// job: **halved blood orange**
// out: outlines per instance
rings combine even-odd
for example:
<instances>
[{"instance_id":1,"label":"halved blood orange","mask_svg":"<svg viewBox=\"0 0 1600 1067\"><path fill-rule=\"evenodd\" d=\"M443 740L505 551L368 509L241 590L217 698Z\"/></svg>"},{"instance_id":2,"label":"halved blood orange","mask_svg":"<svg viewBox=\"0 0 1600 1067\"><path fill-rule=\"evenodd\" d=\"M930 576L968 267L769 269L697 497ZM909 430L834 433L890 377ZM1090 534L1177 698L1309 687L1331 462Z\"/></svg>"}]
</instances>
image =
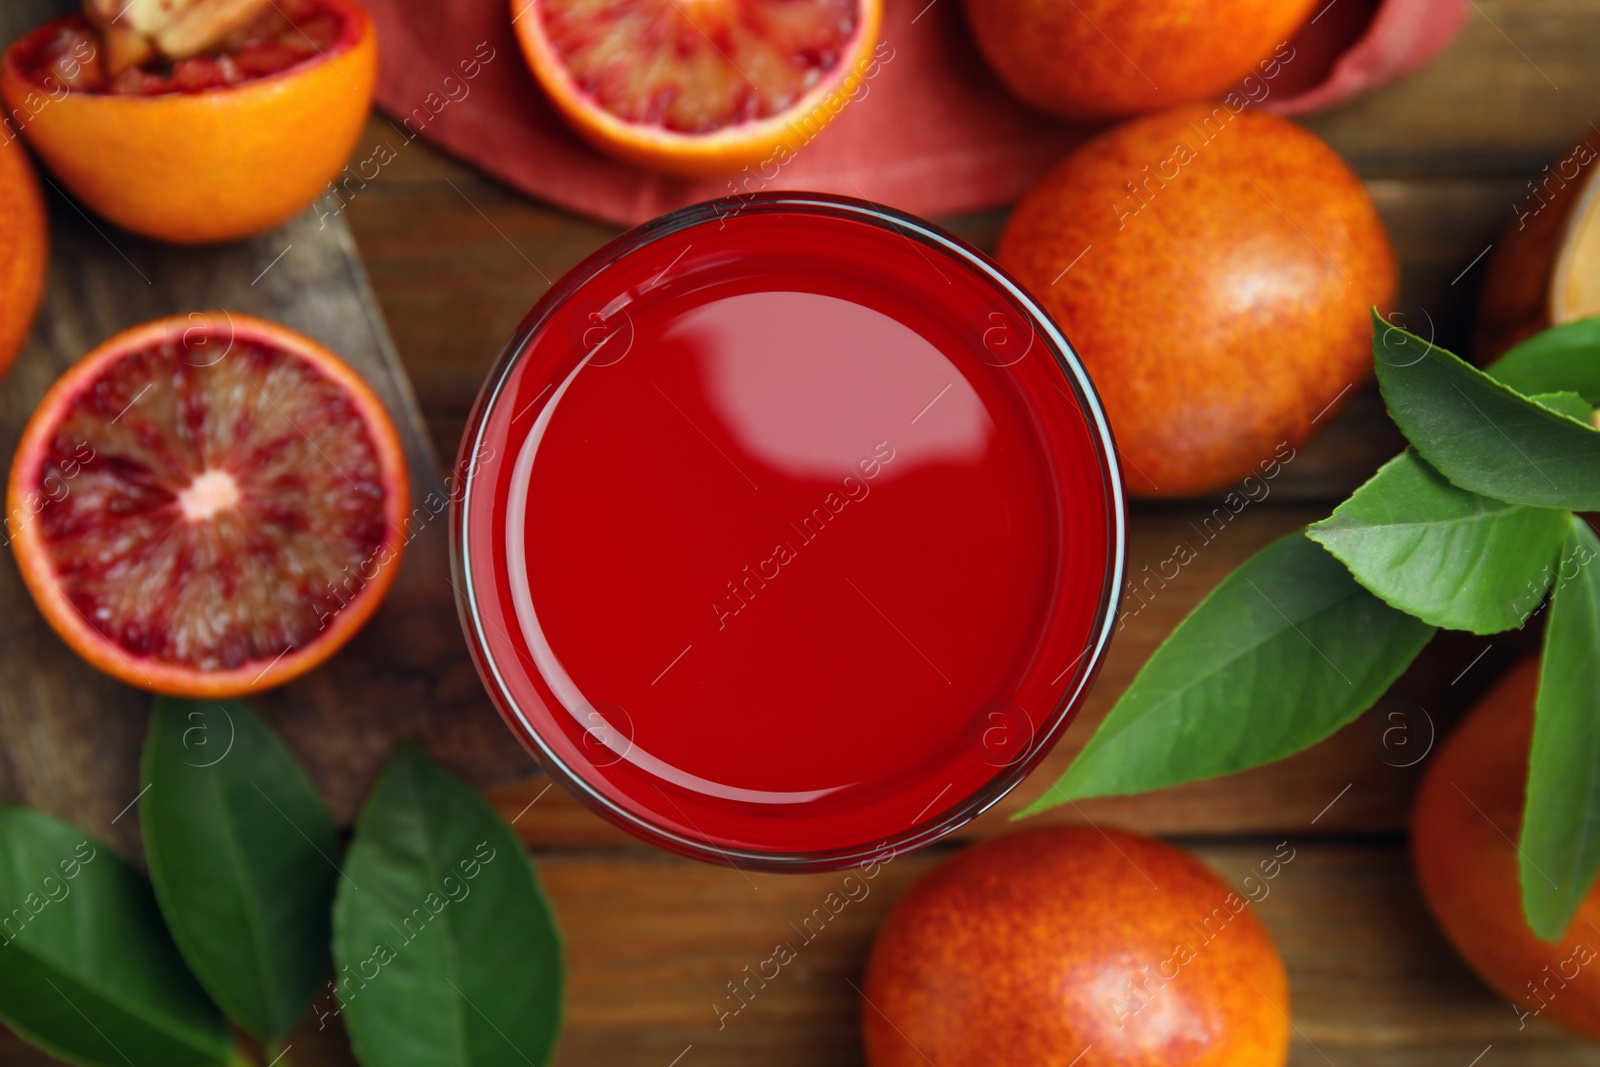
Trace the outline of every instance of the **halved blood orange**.
<instances>
[{"instance_id":1,"label":"halved blood orange","mask_svg":"<svg viewBox=\"0 0 1600 1067\"><path fill-rule=\"evenodd\" d=\"M174 695L221 697L245 694L287 682L327 659L365 623L390 587L402 555L409 490L401 445L383 405L360 377L327 349L287 328L240 313L212 312L159 320L121 333L92 351L54 383L23 432L7 488L12 542L24 580L45 617L64 640L90 663L129 684Z\"/></svg>"},{"instance_id":2,"label":"halved blood orange","mask_svg":"<svg viewBox=\"0 0 1600 1067\"><path fill-rule=\"evenodd\" d=\"M174 60L155 55L112 74L108 41L84 15L70 15L45 24L14 42L0 60L0 96L45 165L84 203L123 228L176 243L210 243L250 236L287 220L315 200L344 166L368 115L376 76L377 46L372 20L353 0L274 0L258 17L206 53Z\"/></svg>"},{"instance_id":3,"label":"halved blood orange","mask_svg":"<svg viewBox=\"0 0 1600 1067\"><path fill-rule=\"evenodd\" d=\"M671 172L699 176L733 172L749 166L780 165L817 135L871 77L881 20L881 0L511 0L513 23L527 63L562 115L584 138L621 159Z\"/></svg>"}]
</instances>

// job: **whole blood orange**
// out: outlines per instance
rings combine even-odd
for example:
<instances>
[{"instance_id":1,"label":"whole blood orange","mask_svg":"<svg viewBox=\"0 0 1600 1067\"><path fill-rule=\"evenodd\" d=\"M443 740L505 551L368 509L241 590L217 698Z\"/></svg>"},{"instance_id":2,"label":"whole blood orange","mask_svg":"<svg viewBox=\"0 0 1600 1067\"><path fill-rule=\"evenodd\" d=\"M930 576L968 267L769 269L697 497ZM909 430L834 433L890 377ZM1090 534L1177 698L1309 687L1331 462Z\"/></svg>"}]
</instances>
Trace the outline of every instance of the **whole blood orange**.
<instances>
[{"instance_id":1,"label":"whole blood orange","mask_svg":"<svg viewBox=\"0 0 1600 1067\"><path fill-rule=\"evenodd\" d=\"M998 1067L1281 1067L1288 1057L1288 982L1280 955L1247 901L1192 856L1164 843L1124 832L1075 827L1034 830L1003 837L966 850L925 877L896 905L877 939L866 976L862 1014L867 1059L871 1067L924 1067L928 1063Z\"/></svg>"},{"instance_id":2,"label":"whole blood orange","mask_svg":"<svg viewBox=\"0 0 1600 1067\"><path fill-rule=\"evenodd\" d=\"M228 36L217 51L170 62L154 58L110 74L101 35L83 15L68 16L45 24L11 45L0 60L0 91L9 109L29 114L23 133L48 168L83 202L114 223L138 233L177 243L211 243L249 236L280 224L316 200L345 163L368 115L376 75L377 43L370 17L352 0L277 0L252 24Z\"/></svg>"},{"instance_id":3,"label":"whole blood orange","mask_svg":"<svg viewBox=\"0 0 1600 1067\"><path fill-rule=\"evenodd\" d=\"M404 459L395 429L380 401L353 371L324 347L282 326L236 313L219 312L162 319L121 333L86 355L53 385L25 429L11 469L8 496L12 544L26 584L49 624L88 662L132 685L176 695L220 698L273 687L312 669L345 643L369 618L393 581L403 547L409 497Z\"/></svg>"},{"instance_id":4,"label":"whole blood orange","mask_svg":"<svg viewBox=\"0 0 1600 1067\"><path fill-rule=\"evenodd\" d=\"M1541 941L1527 924L1522 909L1517 845L1521 830L1539 670L1537 658L1518 664L1485 695L1432 759L1418 793L1411 822L1413 862L1426 901L1451 942L1478 974L1501 995L1520 1005L1522 1019L1544 1018L1600 1040L1600 887L1593 891L1580 906L1562 942Z\"/></svg>"},{"instance_id":5,"label":"whole blood orange","mask_svg":"<svg viewBox=\"0 0 1600 1067\"><path fill-rule=\"evenodd\" d=\"M1262 64L1260 74L1269 75L1295 57L1287 43L1310 15L1314 0L966 0L966 13L976 41L994 71L1016 96L1034 106L1069 118L1090 119L1123 117L1220 95Z\"/></svg>"},{"instance_id":6,"label":"whole blood orange","mask_svg":"<svg viewBox=\"0 0 1600 1067\"><path fill-rule=\"evenodd\" d=\"M26 154L8 128L0 125L0 376L9 368L26 337L44 290L48 253L48 232L46 215L36 180Z\"/></svg>"},{"instance_id":7,"label":"whole blood orange","mask_svg":"<svg viewBox=\"0 0 1600 1067\"><path fill-rule=\"evenodd\" d=\"M778 168L815 137L873 76L883 0L511 0L513 22L525 59L559 111L578 133L606 152L630 162L684 175L713 175L758 166Z\"/></svg>"},{"instance_id":8,"label":"whole blood orange","mask_svg":"<svg viewBox=\"0 0 1600 1067\"><path fill-rule=\"evenodd\" d=\"M1024 197L1001 235L996 256L1043 304L1082 356L1107 410L1131 492L1145 496L1189 496L1209 491L1283 462L1371 372L1370 309L1393 299L1398 272L1385 228L1360 181L1329 146L1303 128L1266 114L1201 105L1183 107L1126 123L1085 144Z\"/></svg>"}]
</instances>

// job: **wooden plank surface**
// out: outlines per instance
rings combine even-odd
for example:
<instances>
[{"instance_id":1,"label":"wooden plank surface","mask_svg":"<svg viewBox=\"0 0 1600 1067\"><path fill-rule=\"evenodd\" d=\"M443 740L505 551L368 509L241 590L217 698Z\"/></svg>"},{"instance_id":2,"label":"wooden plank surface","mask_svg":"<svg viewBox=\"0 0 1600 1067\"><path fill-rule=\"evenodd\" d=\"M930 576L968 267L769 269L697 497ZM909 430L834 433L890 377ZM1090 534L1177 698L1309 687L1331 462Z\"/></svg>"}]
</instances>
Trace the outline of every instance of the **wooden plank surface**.
<instances>
[{"instance_id":1,"label":"wooden plank surface","mask_svg":"<svg viewBox=\"0 0 1600 1067\"><path fill-rule=\"evenodd\" d=\"M1292 1064L1394 1067L1600 1067L1600 1050L1537 1022L1520 1031L1515 1014L1474 979L1440 938L1420 902L1405 859L1403 831L1410 796L1429 745L1502 668L1530 646L1531 633L1480 639L1451 634L1437 641L1383 707L1312 751L1260 771L1144 797L1087 803L1050 817L1115 823L1174 836L1232 879L1285 839L1299 854L1260 911L1290 964L1297 1034ZM898 860L762 996L720 1030L712 1004L834 885L833 876L746 875L678 860L635 843L533 774L490 793L533 849L563 925L571 968L562 1067L762 1065L813 1067L860 1064L854 993L874 931L892 900L958 842ZM1534 174L1600 115L1600 9L1590 0L1475 0L1466 32L1444 59L1404 84L1310 122L1364 174L1402 258L1405 309L1445 344L1463 344L1484 261ZM616 232L526 200L418 143L404 143L377 117L354 154L366 159L379 142L399 147L395 160L345 204L324 203L331 231L348 222L414 388L436 453L450 458L483 375L526 310L552 281ZM1376 396L1368 391L1293 462L1264 501L1249 507L1126 622L1083 715L1037 775L967 836L1004 832L1004 816L1039 793L1080 747L1149 652L1219 578L1270 539L1322 513L1398 447ZM348 655L374 656L351 715L383 710L404 720L396 730L434 723L434 737L488 777L532 769L485 711L477 681L463 665L454 616L434 589L411 602ZM103 703L95 682L68 659L51 668L84 694L80 722L105 724L107 736L66 755L13 731L27 697L0 695L0 791L48 778L54 809L98 829L117 812L83 781L88 771L118 775L141 711ZM267 307L348 355L371 376L387 353L382 326L369 313L323 306L309 289L359 290L364 283L347 250L315 271L296 254L327 236L310 215L210 271L222 278L251 277L289 243L295 246L261 282L280 286ZM1136 505L1130 561L1134 574L1189 541L1209 504ZM63 293L74 281L57 262L48 321L70 330L72 314L106 331L143 306L119 290ZM323 789L348 803L366 782L360 766L319 757L307 738L348 724L282 709L279 721L319 765ZM39 330L8 394L42 388L46 363L83 350L82 337ZM309 1024L295 1037L295 1064L349 1064L336 1035ZM991 246L1005 213L944 220L978 245ZM147 273L168 253L118 235L116 240ZM389 725L359 719L360 751L379 751ZM2 1067L49 1062L34 1052L0 1040ZM1406 748L1383 736L1394 712L1407 716ZM52 205L58 228L82 227L59 199Z\"/></svg>"}]
</instances>

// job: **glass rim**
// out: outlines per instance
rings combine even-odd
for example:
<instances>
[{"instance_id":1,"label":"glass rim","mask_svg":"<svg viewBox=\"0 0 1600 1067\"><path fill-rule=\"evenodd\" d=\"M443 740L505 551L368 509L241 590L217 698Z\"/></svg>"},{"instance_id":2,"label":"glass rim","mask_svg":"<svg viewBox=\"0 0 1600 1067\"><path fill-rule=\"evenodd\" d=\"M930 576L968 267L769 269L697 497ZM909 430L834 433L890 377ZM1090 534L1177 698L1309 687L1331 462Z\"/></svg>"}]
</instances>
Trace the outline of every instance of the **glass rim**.
<instances>
[{"instance_id":1,"label":"glass rim","mask_svg":"<svg viewBox=\"0 0 1600 1067\"><path fill-rule=\"evenodd\" d=\"M601 817L645 841L679 855L733 868L799 873L849 869L889 860L940 840L987 812L1020 784L1052 750L1096 680L1114 629L1116 602L1126 568L1127 528L1126 497L1109 421L1089 375L1070 342L1028 292L979 249L921 218L868 201L834 194L785 191L728 196L679 208L624 232L582 260L541 295L502 350L483 383L465 424L454 471L458 480L451 495L450 549L458 615L478 674L502 719L547 775ZM1019 307L1074 390L1072 399L1086 419L1102 465L1101 487L1106 499L1108 568L1089 642L1070 669L1082 665L1075 682L1063 692L1025 753L941 813L877 844L807 852L726 848L706 839L689 836L618 805L556 754L515 702L484 637L466 529L476 485L472 458L480 454L489 416L539 330L558 307L611 264L659 240L708 223L750 212L819 214L855 219L930 247L978 273Z\"/></svg>"}]
</instances>

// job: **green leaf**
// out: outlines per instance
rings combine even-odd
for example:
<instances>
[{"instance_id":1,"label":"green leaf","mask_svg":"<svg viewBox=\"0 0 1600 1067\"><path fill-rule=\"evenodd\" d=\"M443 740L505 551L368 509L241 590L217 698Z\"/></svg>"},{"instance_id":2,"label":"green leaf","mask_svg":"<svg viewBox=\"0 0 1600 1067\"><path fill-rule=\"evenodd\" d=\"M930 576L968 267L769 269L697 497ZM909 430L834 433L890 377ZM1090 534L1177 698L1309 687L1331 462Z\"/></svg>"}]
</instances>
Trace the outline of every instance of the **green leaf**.
<instances>
[{"instance_id":1,"label":"green leaf","mask_svg":"<svg viewBox=\"0 0 1600 1067\"><path fill-rule=\"evenodd\" d=\"M1590 318L1546 330L1512 348L1486 370L1488 375L1524 395L1563 391L1573 391L1581 395L1592 405L1600 405L1600 318Z\"/></svg>"},{"instance_id":2,"label":"green leaf","mask_svg":"<svg viewBox=\"0 0 1600 1067\"><path fill-rule=\"evenodd\" d=\"M183 956L211 996L240 1028L265 1041L286 1036L305 1012L330 967L330 914L338 872L333 859L337 846L335 826L309 780L274 732L239 702L195 702L158 697L144 750L143 779L148 790L141 806L143 835L157 898Z\"/></svg>"},{"instance_id":3,"label":"green leaf","mask_svg":"<svg viewBox=\"0 0 1600 1067\"><path fill-rule=\"evenodd\" d=\"M1530 926L1544 940L1558 941L1593 885L1600 862L1600 676L1600 541L1582 518L1573 517L1570 523L1547 625L1538 694L1521 847L1521 880L1524 909Z\"/></svg>"},{"instance_id":4,"label":"green leaf","mask_svg":"<svg viewBox=\"0 0 1600 1067\"><path fill-rule=\"evenodd\" d=\"M1594 407L1578 393L1566 391L1530 395L1528 399L1548 409L1589 425L1593 425Z\"/></svg>"},{"instance_id":5,"label":"green leaf","mask_svg":"<svg viewBox=\"0 0 1600 1067\"><path fill-rule=\"evenodd\" d=\"M1436 626L1485 634L1520 627L1543 600L1553 576L1550 564L1556 558L1567 530L1569 512L1507 503L1456 487L1409 449L1384 466L1327 519L1312 525L1306 534L1343 562L1362 585L1392 606Z\"/></svg>"},{"instance_id":6,"label":"green leaf","mask_svg":"<svg viewBox=\"0 0 1600 1067\"><path fill-rule=\"evenodd\" d=\"M33 810L0 806L0 1022L59 1059L100 1067L157 1064L167 1067L197 1067L225 1063L235 1054L224 1021L191 975L166 932L148 882L101 843L90 841L78 829Z\"/></svg>"},{"instance_id":7,"label":"green leaf","mask_svg":"<svg viewBox=\"0 0 1600 1067\"><path fill-rule=\"evenodd\" d=\"M356 1058L370 1067L541 1067L550 1059L559 1027L564 975L559 937L531 861L508 825L475 793L435 765L420 749L408 743L398 749L360 816L334 910L336 982Z\"/></svg>"},{"instance_id":8,"label":"green leaf","mask_svg":"<svg viewBox=\"0 0 1600 1067\"><path fill-rule=\"evenodd\" d=\"M1600 510L1600 432L1566 415L1547 409L1485 375L1450 353L1375 317L1375 363L1380 387L1393 419L1421 456L1459 487L1509 502L1572 510Z\"/></svg>"},{"instance_id":9,"label":"green leaf","mask_svg":"<svg viewBox=\"0 0 1600 1067\"><path fill-rule=\"evenodd\" d=\"M1137 793L1189 781L1237 772L1285 757L1324 738L1371 706L1414 658L1435 629L1385 604L1357 583L1338 560L1298 532L1266 547L1232 573L1187 617L1151 657L1083 751L1047 795L1022 814L1030 814L1076 798Z\"/></svg>"}]
</instances>

